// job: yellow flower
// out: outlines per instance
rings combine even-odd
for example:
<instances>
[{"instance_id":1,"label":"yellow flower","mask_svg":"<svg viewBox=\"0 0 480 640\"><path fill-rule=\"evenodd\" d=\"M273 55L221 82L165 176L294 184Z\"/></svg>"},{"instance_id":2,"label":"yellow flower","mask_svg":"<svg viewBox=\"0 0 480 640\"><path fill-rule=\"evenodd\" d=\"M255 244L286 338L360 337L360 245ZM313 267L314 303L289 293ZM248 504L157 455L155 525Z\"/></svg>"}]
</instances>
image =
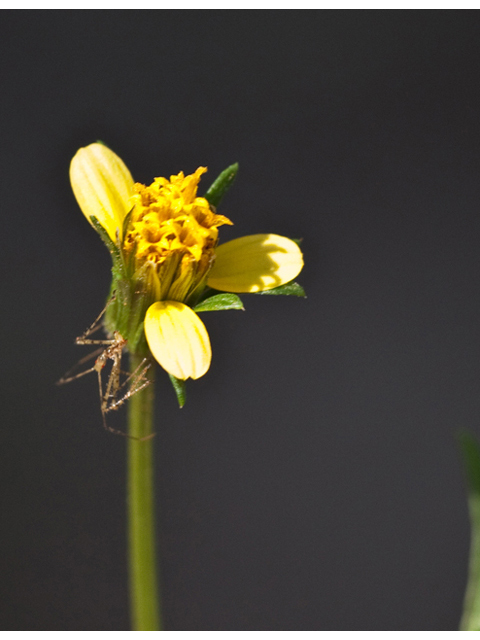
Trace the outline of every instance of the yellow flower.
<instances>
[{"instance_id":1,"label":"yellow flower","mask_svg":"<svg viewBox=\"0 0 480 640\"><path fill-rule=\"evenodd\" d=\"M200 166L194 174L186 176L182 172L167 179L157 177L149 187L135 182L122 160L104 144L94 143L78 151L71 162L70 173L72 188L78 203L87 220L104 234L113 254L118 254L120 267L112 271L120 290L133 283L129 294L124 294L125 300L133 300L140 292L147 305L135 307L136 323L132 332L143 326L150 351L161 366L177 379L198 378L206 373L211 363L210 341L204 324L191 308L206 286L222 292L251 293L266 291L290 282L298 275L303 266L302 254L297 244L288 238L271 234L245 236L218 246L218 226L233 224L227 217L217 214L205 198L197 196L198 183L206 168ZM121 309L116 311L117 319L123 317Z\"/></svg>"}]
</instances>

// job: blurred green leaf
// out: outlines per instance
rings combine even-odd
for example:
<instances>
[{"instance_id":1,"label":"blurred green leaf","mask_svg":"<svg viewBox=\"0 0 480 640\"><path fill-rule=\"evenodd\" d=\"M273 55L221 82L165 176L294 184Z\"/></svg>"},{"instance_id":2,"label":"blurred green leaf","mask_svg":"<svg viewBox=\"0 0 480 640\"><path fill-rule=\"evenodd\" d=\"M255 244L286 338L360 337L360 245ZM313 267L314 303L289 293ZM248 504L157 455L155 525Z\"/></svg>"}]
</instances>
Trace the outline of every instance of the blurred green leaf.
<instances>
[{"instance_id":1,"label":"blurred green leaf","mask_svg":"<svg viewBox=\"0 0 480 640\"><path fill-rule=\"evenodd\" d=\"M306 294L303 288L296 282L291 282L283 285L281 285L275 288L263 291L257 292L256 291L257 295L282 295L302 297L306 297Z\"/></svg>"},{"instance_id":2,"label":"blurred green leaf","mask_svg":"<svg viewBox=\"0 0 480 640\"><path fill-rule=\"evenodd\" d=\"M466 631L480 630L480 445L477 438L467 431L463 431L458 437L468 491L468 503L471 527L471 535L469 561L468 577L460 629Z\"/></svg>"},{"instance_id":3,"label":"blurred green leaf","mask_svg":"<svg viewBox=\"0 0 480 640\"><path fill-rule=\"evenodd\" d=\"M470 433L466 431L462 431L458 436L463 462L465 474L469 491L479 496L480 498L480 446L478 440Z\"/></svg>"}]
</instances>

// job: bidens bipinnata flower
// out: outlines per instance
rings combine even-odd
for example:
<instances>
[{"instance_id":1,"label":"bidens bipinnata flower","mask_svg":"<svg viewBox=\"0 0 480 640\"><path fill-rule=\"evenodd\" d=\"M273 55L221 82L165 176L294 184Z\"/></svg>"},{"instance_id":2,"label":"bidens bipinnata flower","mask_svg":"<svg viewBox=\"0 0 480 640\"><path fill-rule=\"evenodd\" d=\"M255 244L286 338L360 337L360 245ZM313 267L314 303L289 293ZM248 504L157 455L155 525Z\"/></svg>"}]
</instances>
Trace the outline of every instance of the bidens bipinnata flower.
<instances>
[{"instance_id":1,"label":"bidens bipinnata flower","mask_svg":"<svg viewBox=\"0 0 480 640\"><path fill-rule=\"evenodd\" d=\"M218 228L232 223L227 217L217 214L215 207L233 180L238 166L233 165L221 174L203 197L197 197L198 182L207 168L201 167L186 177L182 172L167 179L158 177L148 186L134 182L129 170L118 156L103 144L94 143L78 151L71 162L70 175L73 191L82 212L99 233L110 251L113 260L111 293L115 301L107 309L105 325L110 334L117 330L127 341L128 347L133 353L150 352L162 367L176 379L198 378L206 373L211 363L211 349L208 332L196 312L244 307L236 294L264 292L304 295L300 286L292 282L303 268L303 258L297 243L287 238L272 234L251 235L218 245Z\"/></svg>"}]
</instances>

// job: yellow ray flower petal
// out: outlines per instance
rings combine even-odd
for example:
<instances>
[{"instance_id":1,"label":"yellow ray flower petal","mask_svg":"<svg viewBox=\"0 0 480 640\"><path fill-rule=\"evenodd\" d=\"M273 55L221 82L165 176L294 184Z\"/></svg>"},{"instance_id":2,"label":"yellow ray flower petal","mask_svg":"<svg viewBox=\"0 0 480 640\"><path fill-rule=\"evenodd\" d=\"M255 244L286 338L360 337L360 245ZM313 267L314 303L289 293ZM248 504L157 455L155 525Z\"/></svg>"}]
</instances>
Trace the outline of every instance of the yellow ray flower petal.
<instances>
[{"instance_id":1,"label":"yellow ray flower petal","mask_svg":"<svg viewBox=\"0 0 480 640\"><path fill-rule=\"evenodd\" d=\"M183 303L172 301L160 301L150 306L145 317L145 333L151 352L160 365L169 373L180 379L184 380L190 377L196 379L205 374L209 368L211 360L211 348L208 333L203 323L194 311Z\"/></svg>"},{"instance_id":2,"label":"yellow ray flower petal","mask_svg":"<svg viewBox=\"0 0 480 640\"><path fill-rule=\"evenodd\" d=\"M259 234L242 237L218 246L215 251L215 262L208 276L207 284L214 289L235 293L251 293L271 289L291 281L299 274L303 267L303 256L297 244L288 238L272 234Z\"/></svg>"},{"instance_id":3,"label":"yellow ray flower petal","mask_svg":"<svg viewBox=\"0 0 480 640\"><path fill-rule=\"evenodd\" d=\"M121 231L124 218L131 207L128 200L134 193L133 187L134 183L131 174L123 162L116 154L103 144L95 143L78 150L71 162L70 169L70 178L73 191L77 201L83 213L90 222L90 216L96 216L104 228L115 243L117 227Z\"/></svg>"}]
</instances>

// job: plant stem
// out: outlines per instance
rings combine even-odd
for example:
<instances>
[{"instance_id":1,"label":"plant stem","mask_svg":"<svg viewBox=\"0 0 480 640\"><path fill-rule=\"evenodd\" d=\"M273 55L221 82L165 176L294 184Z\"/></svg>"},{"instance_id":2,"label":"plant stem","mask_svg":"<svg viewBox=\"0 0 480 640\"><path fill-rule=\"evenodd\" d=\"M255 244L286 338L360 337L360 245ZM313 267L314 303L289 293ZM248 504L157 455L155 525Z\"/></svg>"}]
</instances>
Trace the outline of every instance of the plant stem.
<instances>
[{"instance_id":1,"label":"plant stem","mask_svg":"<svg viewBox=\"0 0 480 640\"><path fill-rule=\"evenodd\" d=\"M129 438L127 444L127 501L128 523L128 545L131 619L132 631L150 631L161 630L155 547L154 488L153 459L153 439L141 441L137 439L153 434L154 384L153 366L148 373L151 384L131 397L128 404L128 433L136 439ZM139 366L142 357L130 354L130 368L132 372Z\"/></svg>"}]
</instances>

